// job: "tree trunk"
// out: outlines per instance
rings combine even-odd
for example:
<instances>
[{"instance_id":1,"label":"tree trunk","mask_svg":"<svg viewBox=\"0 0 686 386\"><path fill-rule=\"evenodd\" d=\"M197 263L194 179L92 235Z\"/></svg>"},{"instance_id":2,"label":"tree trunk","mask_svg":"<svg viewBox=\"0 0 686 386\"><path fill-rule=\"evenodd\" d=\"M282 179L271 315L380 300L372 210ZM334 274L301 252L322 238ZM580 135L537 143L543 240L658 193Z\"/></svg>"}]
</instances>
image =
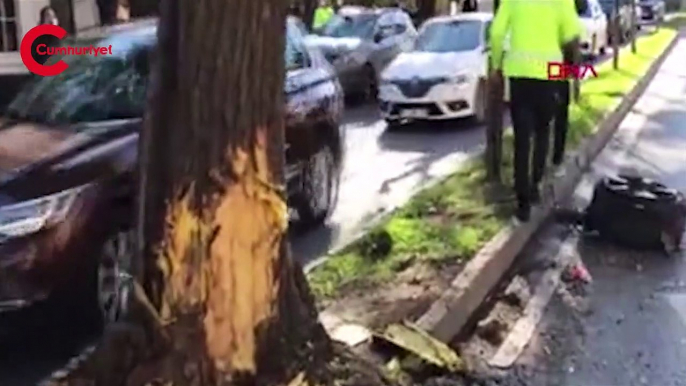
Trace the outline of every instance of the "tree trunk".
<instances>
[{"instance_id":1,"label":"tree trunk","mask_svg":"<svg viewBox=\"0 0 686 386\"><path fill-rule=\"evenodd\" d=\"M159 31L159 50L140 148L139 242L143 263L133 275L145 285L137 287L129 316L134 325L109 326L105 337L92 357L61 384L109 386L174 385L182 386L339 384L370 385L387 384L376 368L352 356L331 342L320 323L303 271L290 259L286 236L287 216L284 186L284 25L287 3L280 0L206 0L199 2L168 0L163 5Z\"/></svg>"},{"instance_id":2,"label":"tree trunk","mask_svg":"<svg viewBox=\"0 0 686 386\"><path fill-rule=\"evenodd\" d=\"M132 18L155 16L159 14L160 0L128 0L130 7L130 13Z\"/></svg>"},{"instance_id":3,"label":"tree trunk","mask_svg":"<svg viewBox=\"0 0 686 386\"><path fill-rule=\"evenodd\" d=\"M148 263L144 268L145 289L164 320L174 320L167 327L176 350L165 362L172 365L162 370L163 378L180 382L197 380L198 384L225 384L224 378L242 384L283 384L302 371L312 373L307 366L317 364L310 357L314 350L328 350L326 335L320 326L301 271L290 262L286 241L287 211L283 189L284 142L283 101L284 70L283 59L286 3L280 0L207 0L201 3L169 1L159 35L162 56L159 81L142 144L141 206L144 254Z\"/></svg>"}]
</instances>

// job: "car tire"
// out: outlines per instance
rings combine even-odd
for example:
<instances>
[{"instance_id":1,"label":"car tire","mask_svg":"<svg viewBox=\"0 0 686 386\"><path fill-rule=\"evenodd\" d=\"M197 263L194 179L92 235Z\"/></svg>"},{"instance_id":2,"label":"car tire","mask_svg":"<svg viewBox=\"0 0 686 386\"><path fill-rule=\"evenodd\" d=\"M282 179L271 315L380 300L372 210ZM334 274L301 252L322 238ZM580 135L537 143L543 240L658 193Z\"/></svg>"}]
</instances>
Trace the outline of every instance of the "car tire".
<instances>
[{"instance_id":1,"label":"car tire","mask_svg":"<svg viewBox=\"0 0 686 386\"><path fill-rule=\"evenodd\" d=\"M364 68L364 88L361 97L364 102L376 102L378 95L378 85L376 73L373 66L367 63Z\"/></svg>"},{"instance_id":2,"label":"car tire","mask_svg":"<svg viewBox=\"0 0 686 386\"><path fill-rule=\"evenodd\" d=\"M96 291L98 307L104 323L109 324L121 320L127 312L129 297L133 290L133 279L130 273L135 252L135 233L133 229L118 231L109 237L104 243L99 257L97 271L97 286Z\"/></svg>"},{"instance_id":3,"label":"car tire","mask_svg":"<svg viewBox=\"0 0 686 386\"><path fill-rule=\"evenodd\" d=\"M338 167L336 163L336 159L331 146L327 145L319 151L311 156L304 166L302 172L302 182L301 191L296 194L294 206L298 213L301 225L309 228L320 224L327 218L334 206L336 199L338 188L339 179L337 171Z\"/></svg>"},{"instance_id":4,"label":"car tire","mask_svg":"<svg viewBox=\"0 0 686 386\"><path fill-rule=\"evenodd\" d=\"M486 80L480 80L477 89L475 97L474 112L474 118L477 123L482 124L486 121L486 114L488 103L488 96L486 88Z\"/></svg>"}]
</instances>

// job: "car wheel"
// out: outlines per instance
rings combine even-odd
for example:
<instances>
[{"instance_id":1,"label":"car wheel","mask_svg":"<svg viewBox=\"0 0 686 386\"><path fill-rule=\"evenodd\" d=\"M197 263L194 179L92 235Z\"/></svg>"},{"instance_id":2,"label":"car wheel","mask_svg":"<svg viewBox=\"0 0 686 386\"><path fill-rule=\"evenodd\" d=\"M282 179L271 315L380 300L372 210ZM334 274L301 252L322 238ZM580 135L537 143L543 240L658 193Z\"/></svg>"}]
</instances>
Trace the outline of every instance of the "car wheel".
<instances>
[{"instance_id":1,"label":"car wheel","mask_svg":"<svg viewBox=\"0 0 686 386\"><path fill-rule=\"evenodd\" d=\"M296 207L302 224L308 227L314 226L324 221L329 214L334 205L338 185L337 166L331 146L326 146L318 152L312 155L304 167L302 178L303 179L302 190L298 194L296 200Z\"/></svg>"},{"instance_id":2,"label":"car wheel","mask_svg":"<svg viewBox=\"0 0 686 386\"><path fill-rule=\"evenodd\" d=\"M127 310L129 296L132 291L133 280L129 273L132 263L132 259L135 253L135 235L133 230L118 232L108 238L103 246L99 261L97 272L97 291L98 305L105 324L116 322L124 316Z\"/></svg>"},{"instance_id":3,"label":"car wheel","mask_svg":"<svg viewBox=\"0 0 686 386\"><path fill-rule=\"evenodd\" d=\"M369 102L373 102L377 100L378 94L378 86L376 72L372 66L368 64L364 68L364 88L362 97L364 101Z\"/></svg>"},{"instance_id":4,"label":"car wheel","mask_svg":"<svg viewBox=\"0 0 686 386\"><path fill-rule=\"evenodd\" d=\"M474 116L475 120L479 123L484 123L486 120L487 100L486 83L484 80L480 80L477 89L475 97L474 106Z\"/></svg>"}]
</instances>

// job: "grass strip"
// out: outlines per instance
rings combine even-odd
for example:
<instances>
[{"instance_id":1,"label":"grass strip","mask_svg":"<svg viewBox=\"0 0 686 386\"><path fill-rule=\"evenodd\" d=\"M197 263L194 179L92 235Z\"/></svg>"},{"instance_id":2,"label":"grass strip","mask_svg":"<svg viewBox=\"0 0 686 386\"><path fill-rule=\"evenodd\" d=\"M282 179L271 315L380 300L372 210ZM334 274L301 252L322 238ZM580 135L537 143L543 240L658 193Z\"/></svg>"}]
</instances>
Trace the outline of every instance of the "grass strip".
<instances>
[{"instance_id":1,"label":"grass strip","mask_svg":"<svg viewBox=\"0 0 686 386\"><path fill-rule=\"evenodd\" d=\"M512 132L508 127L503 143L503 172L504 186L494 187L486 183L483 158L473 159L441 183L419 193L384 222L376 226L364 237L330 258L307 275L310 285L318 299L333 299L349 288L365 288L389 281L399 272L413 264L424 263L439 265L466 262L501 229L512 215L515 201L512 191ZM583 138L593 133L599 121L620 103L624 95L628 93L670 43L678 27L685 24L686 17L680 15L653 34L637 39L637 52L633 54L628 46L620 51L619 70L614 70L610 60L595 68L599 77L584 81L579 102L570 106L569 148L575 148Z\"/></svg>"}]
</instances>

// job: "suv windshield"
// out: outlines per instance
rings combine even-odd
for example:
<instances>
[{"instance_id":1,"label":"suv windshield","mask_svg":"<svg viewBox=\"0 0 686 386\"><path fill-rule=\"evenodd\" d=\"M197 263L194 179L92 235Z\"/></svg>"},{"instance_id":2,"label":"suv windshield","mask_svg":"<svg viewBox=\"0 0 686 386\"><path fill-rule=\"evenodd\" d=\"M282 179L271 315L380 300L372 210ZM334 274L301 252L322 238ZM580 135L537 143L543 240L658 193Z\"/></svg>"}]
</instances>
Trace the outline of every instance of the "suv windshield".
<instances>
[{"instance_id":1,"label":"suv windshield","mask_svg":"<svg viewBox=\"0 0 686 386\"><path fill-rule=\"evenodd\" d=\"M432 52L456 52L473 50L479 47L482 22L478 21L461 21L440 22L427 25L417 38L415 46L415 51Z\"/></svg>"},{"instance_id":2,"label":"suv windshield","mask_svg":"<svg viewBox=\"0 0 686 386\"><path fill-rule=\"evenodd\" d=\"M70 66L59 75L48 77L37 77L25 87L21 91L7 109L7 114L12 118L29 120L39 122L56 124L99 121L113 119L126 119L142 117L145 103L146 88L149 69L147 57L141 58L140 50L119 50L113 55L97 55L66 56L62 58ZM91 41L71 41L67 45L90 45Z\"/></svg>"},{"instance_id":3,"label":"suv windshield","mask_svg":"<svg viewBox=\"0 0 686 386\"><path fill-rule=\"evenodd\" d=\"M322 35L332 37L349 37L366 38L372 35L375 23L378 18L378 15L372 14L360 14L358 15L348 15L344 16L338 15L333 16L331 20L325 25L322 31Z\"/></svg>"}]
</instances>

